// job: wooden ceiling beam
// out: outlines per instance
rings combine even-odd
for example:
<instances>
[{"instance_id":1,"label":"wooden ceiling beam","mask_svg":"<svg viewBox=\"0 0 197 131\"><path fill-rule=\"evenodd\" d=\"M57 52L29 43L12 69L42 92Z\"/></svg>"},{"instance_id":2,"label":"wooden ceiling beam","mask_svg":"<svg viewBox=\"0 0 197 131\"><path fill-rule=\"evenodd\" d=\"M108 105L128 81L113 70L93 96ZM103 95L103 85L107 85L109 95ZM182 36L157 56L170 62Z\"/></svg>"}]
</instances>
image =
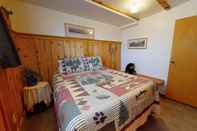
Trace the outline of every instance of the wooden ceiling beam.
<instances>
[{"instance_id":1,"label":"wooden ceiling beam","mask_svg":"<svg viewBox=\"0 0 197 131\"><path fill-rule=\"evenodd\" d=\"M84 0L86 1L97 6L112 12L122 16L125 17L126 17L134 21L139 21L139 18L137 18L133 16L130 14L126 13L122 11L112 7L102 2L95 0Z\"/></svg>"},{"instance_id":2,"label":"wooden ceiling beam","mask_svg":"<svg viewBox=\"0 0 197 131\"><path fill-rule=\"evenodd\" d=\"M167 0L157 0L157 1L165 10L169 10L171 7L169 3L168 4Z\"/></svg>"}]
</instances>

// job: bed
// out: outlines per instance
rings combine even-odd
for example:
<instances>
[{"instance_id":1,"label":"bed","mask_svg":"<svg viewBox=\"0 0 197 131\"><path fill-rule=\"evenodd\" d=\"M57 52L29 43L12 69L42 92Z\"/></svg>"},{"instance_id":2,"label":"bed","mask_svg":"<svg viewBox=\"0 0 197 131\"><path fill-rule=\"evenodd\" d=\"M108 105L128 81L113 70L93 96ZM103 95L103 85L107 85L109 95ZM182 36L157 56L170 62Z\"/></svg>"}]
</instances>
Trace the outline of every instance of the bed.
<instances>
[{"instance_id":1,"label":"bed","mask_svg":"<svg viewBox=\"0 0 197 131\"><path fill-rule=\"evenodd\" d=\"M54 101L56 115L58 123L58 127L60 131L118 131L125 130L128 128L134 128L131 130L134 130L142 124L144 123L148 115L152 112L158 113L159 105L159 96L158 91L152 80L145 78L127 74L123 72L105 68L102 67L101 60L98 56L92 65L86 62L93 58L86 58L85 61L77 59L78 62L73 62L75 63L82 63L83 65L79 65L75 64L75 67L66 67L67 65L71 66L74 63L66 60L60 60L64 63L59 72L55 74L53 79ZM90 65L88 70L84 68L84 62L86 66ZM67 73L61 72L67 70ZM142 116L146 113L146 117ZM130 126L133 124L135 127Z\"/></svg>"}]
</instances>

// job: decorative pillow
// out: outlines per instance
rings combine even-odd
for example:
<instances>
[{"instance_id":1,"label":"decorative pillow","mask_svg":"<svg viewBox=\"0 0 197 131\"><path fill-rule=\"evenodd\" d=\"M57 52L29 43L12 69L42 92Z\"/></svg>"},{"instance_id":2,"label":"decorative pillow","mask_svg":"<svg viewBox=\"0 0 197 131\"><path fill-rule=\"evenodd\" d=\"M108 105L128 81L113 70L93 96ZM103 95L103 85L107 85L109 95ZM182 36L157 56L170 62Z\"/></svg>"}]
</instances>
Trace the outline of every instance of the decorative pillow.
<instances>
[{"instance_id":1,"label":"decorative pillow","mask_svg":"<svg viewBox=\"0 0 197 131\"><path fill-rule=\"evenodd\" d=\"M90 71L89 61L89 57L81 57L81 61L83 62L84 71Z\"/></svg>"},{"instance_id":2,"label":"decorative pillow","mask_svg":"<svg viewBox=\"0 0 197 131\"><path fill-rule=\"evenodd\" d=\"M98 70L103 68L103 66L100 56L96 56L94 57L90 57L88 58L90 71L93 71Z\"/></svg>"},{"instance_id":3,"label":"decorative pillow","mask_svg":"<svg viewBox=\"0 0 197 131\"><path fill-rule=\"evenodd\" d=\"M58 60L59 64L59 72L61 73L65 73L69 74L70 73L74 73L84 71L83 63L80 58L72 58L68 59L70 58L66 58L62 60Z\"/></svg>"},{"instance_id":4,"label":"decorative pillow","mask_svg":"<svg viewBox=\"0 0 197 131\"><path fill-rule=\"evenodd\" d=\"M86 71L95 71L101 69L103 67L101 59L99 56L94 56L96 57L86 57L72 58L68 59L70 58L66 58L64 59L58 60L59 66L59 72L62 73L66 73L66 74L79 72Z\"/></svg>"},{"instance_id":5,"label":"decorative pillow","mask_svg":"<svg viewBox=\"0 0 197 131\"><path fill-rule=\"evenodd\" d=\"M58 62L58 66L59 64L58 68L60 73L66 73L66 66L64 60L65 59L59 59Z\"/></svg>"}]
</instances>

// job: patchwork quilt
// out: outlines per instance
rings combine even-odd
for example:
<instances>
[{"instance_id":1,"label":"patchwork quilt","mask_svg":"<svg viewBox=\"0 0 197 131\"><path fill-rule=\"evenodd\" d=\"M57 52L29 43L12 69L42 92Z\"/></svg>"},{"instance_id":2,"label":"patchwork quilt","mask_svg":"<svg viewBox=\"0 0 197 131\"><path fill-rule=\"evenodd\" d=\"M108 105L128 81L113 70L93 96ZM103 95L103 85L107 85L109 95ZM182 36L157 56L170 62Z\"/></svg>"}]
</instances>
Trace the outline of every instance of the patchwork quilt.
<instances>
[{"instance_id":1,"label":"patchwork quilt","mask_svg":"<svg viewBox=\"0 0 197 131\"><path fill-rule=\"evenodd\" d=\"M62 131L121 131L127 124L136 119L136 117L140 114L151 105L156 102L159 103L159 97L157 88L154 85L153 81L145 78L131 75L121 72L109 69L102 69L97 71L91 72L87 72L75 73L67 75L61 74L55 74L53 79L54 97L55 108L58 121L59 130Z\"/></svg>"}]
</instances>

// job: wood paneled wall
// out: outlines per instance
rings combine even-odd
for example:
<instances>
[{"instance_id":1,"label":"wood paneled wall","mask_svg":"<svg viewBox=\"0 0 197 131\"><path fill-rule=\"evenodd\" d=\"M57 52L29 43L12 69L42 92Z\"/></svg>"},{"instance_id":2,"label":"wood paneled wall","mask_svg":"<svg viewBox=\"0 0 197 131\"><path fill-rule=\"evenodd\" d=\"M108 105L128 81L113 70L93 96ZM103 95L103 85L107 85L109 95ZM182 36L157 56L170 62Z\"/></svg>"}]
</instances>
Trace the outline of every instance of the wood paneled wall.
<instances>
[{"instance_id":1,"label":"wood paneled wall","mask_svg":"<svg viewBox=\"0 0 197 131\"><path fill-rule=\"evenodd\" d=\"M83 56L95 56L99 55L102 58L104 66L114 69L119 70L120 68L121 43L120 42L110 41L94 40L86 39L72 38L62 37L48 36L40 35L29 34L19 33L13 32L16 45L21 61L24 66L33 70L37 72L41 75L43 80L51 81L52 76L53 74L57 69L58 63L57 65L57 60L61 58L67 58Z\"/></svg>"}]
</instances>

